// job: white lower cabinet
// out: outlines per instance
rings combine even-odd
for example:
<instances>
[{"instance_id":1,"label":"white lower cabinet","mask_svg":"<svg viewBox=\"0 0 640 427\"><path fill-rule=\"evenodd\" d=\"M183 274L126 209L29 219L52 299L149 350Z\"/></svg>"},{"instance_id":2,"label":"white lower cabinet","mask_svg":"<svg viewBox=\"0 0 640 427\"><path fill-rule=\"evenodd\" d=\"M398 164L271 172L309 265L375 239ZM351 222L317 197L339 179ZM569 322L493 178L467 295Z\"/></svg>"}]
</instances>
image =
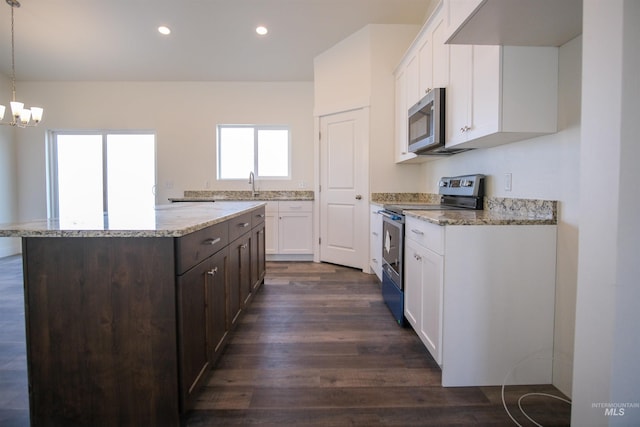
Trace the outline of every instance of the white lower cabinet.
<instances>
[{"instance_id":1,"label":"white lower cabinet","mask_svg":"<svg viewBox=\"0 0 640 427\"><path fill-rule=\"evenodd\" d=\"M379 280L382 280L382 216L377 212L382 209L382 205L374 204L370 204L370 269L375 273Z\"/></svg>"},{"instance_id":2,"label":"white lower cabinet","mask_svg":"<svg viewBox=\"0 0 640 427\"><path fill-rule=\"evenodd\" d=\"M310 259L313 254L313 201L269 201L265 211L266 244L265 242L267 258L271 260L295 260Z\"/></svg>"},{"instance_id":3,"label":"white lower cabinet","mask_svg":"<svg viewBox=\"0 0 640 427\"><path fill-rule=\"evenodd\" d=\"M279 202L275 201L268 201L265 210L265 253L268 255L277 254L278 252L279 215L278 208L279 210Z\"/></svg>"},{"instance_id":4,"label":"white lower cabinet","mask_svg":"<svg viewBox=\"0 0 640 427\"><path fill-rule=\"evenodd\" d=\"M510 384L551 384L554 318L555 284L556 225L451 225L441 226L407 216L405 230L405 317L442 369L442 386L474 386Z\"/></svg>"},{"instance_id":5,"label":"white lower cabinet","mask_svg":"<svg viewBox=\"0 0 640 427\"><path fill-rule=\"evenodd\" d=\"M428 224L423 221L415 223L407 219L405 250L405 316L433 357L438 364L442 365L442 305L443 283L443 256L422 245L419 241L427 234L422 230Z\"/></svg>"}]
</instances>

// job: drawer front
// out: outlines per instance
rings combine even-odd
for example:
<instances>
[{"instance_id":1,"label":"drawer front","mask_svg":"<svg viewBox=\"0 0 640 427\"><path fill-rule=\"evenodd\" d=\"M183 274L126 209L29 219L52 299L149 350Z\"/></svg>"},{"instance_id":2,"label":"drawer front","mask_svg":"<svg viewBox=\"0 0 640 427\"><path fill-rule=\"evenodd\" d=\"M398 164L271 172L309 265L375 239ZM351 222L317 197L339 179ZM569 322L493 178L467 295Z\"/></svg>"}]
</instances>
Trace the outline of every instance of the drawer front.
<instances>
[{"instance_id":1,"label":"drawer front","mask_svg":"<svg viewBox=\"0 0 640 427\"><path fill-rule=\"evenodd\" d=\"M251 222L251 226L252 228L264 223L265 221L265 207L263 206L251 212L252 217Z\"/></svg>"},{"instance_id":2,"label":"drawer front","mask_svg":"<svg viewBox=\"0 0 640 427\"><path fill-rule=\"evenodd\" d=\"M405 228L405 238L416 242L426 248L431 250L436 253L442 255L444 254L444 231L445 227L434 224L424 221L409 217L406 217Z\"/></svg>"},{"instance_id":3,"label":"drawer front","mask_svg":"<svg viewBox=\"0 0 640 427\"><path fill-rule=\"evenodd\" d=\"M311 201L279 201L279 213L294 212L312 212L313 202Z\"/></svg>"},{"instance_id":4,"label":"drawer front","mask_svg":"<svg viewBox=\"0 0 640 427\"><path fill-rule=\"evenodd\" d=\"M223 222L186 235L176 239L176 264L177 274L181 274L205 259L227 246L229 239L228 226L227 222Z\"/></svg>"},{"instance_id":5,"label":"drawer front","mask_svg":"<svg viewBox=\"0 0 640 427\"><path fill-rule=\"evenodd\" d=\"M232 219L228 220L229 226L229 241L232 241L239 237L245 233L250 231L251 228L253 212L248 212Z\"/></svg>"}]
</instances>

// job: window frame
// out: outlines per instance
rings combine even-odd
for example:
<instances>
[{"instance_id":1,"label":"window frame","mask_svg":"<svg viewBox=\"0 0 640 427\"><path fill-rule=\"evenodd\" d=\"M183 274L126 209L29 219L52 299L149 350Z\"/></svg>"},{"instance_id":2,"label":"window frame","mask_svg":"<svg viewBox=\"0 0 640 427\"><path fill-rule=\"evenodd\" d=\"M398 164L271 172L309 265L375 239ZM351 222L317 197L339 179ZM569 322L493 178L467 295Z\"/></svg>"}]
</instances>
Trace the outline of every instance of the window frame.
<instances>
[{"instance_id":1,"label":"window frame","mask_svg":"<svg viewBox=\"0 0 640 427\"><path fill-rule=\"evenodd\" d=\"M103 200L103 210L108 212L108 177L107 139L109 135L153 135L154 141L154 180L155 184L153 189L154 195L156 194L158 169L157 164L157 135L155 131L146 129L130 130L115 130L95 129L81 130L75 129L73 130L49 130L46 134L46 157L47 217L51 219L59 217L59 208L58 165L57 158L58 154L57 145L57 139L58 135L84 135L91 136L100 135L102 140L102 148Z\"/></svg>"},{"instance_id":2,"label":"window frame","mask_svg":"<svg viewBox=\"0 0 640 427\"><path fill-rule=\"evenodd\" d=\"M223 178L221 175L221 165L223 160L221 154L221 130L225 128L253 128L253 151L254 155L253 162L253 171L255 179L266 180L292 180L292 139L290 126L286 125L268 125L246 124L218 124L216 127L216 179L220 181L243 181L247 178ZM265 130L287 130L287 176L277 176L261 175L258 166L259 164L258 137L259 131Z\"/></svg>"}]
</instances>

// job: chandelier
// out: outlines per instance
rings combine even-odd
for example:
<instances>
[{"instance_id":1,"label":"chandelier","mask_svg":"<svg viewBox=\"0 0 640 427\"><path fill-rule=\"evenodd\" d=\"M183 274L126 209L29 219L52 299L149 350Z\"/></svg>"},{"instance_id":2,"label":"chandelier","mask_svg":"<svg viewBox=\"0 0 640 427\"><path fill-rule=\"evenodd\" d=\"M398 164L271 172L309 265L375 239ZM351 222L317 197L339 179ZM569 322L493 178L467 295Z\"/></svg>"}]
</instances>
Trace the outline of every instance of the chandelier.
<instances>
[{"instance_id":1,"label":"chandelier","mask_svg":"<svg viewBox=\"0 0 640 427\"><path fill-rule=\"evenodd\" d=\"M11 50L12 72L12 99L10 103L12 117L10 122L1 121L4 117L6 108L4 105L0 105L0 124L21 127L29 127L38 125L42 118L43 112L43 108L38 107L24 108L24 103L16 101L15 78L15 61L14 22L14 9L20 7L19 0L6 0L6 2L11 8Z\"/></svg>"}]
</instances>

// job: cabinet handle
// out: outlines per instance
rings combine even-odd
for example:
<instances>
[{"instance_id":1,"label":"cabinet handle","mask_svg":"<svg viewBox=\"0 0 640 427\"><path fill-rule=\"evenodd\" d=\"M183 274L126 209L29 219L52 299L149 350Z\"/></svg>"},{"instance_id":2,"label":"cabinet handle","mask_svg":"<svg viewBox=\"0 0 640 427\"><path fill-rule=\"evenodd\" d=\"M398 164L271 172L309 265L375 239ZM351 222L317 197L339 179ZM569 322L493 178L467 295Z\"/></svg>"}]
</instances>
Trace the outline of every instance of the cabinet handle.
<instances>
[{"instance_id":1,"label":"cabinet handle","mask_svg":"<svg viewBox=\"0 0 640 427\"><path fill-rule=\"evenodd\" d=\"M214 245L220 242L221 240L221 238L219 236L218 238L214 238L205 240L203 243L205 245Z\"/></svg>"},{"instance_id":2,"label":"cabinet handle","mask_svg":"<svg viewBox=\"0 0 640 427\"><path fill-rule=\"evenodd\" d=\"M265 214L257 214L256 217L260 218L264 218L265 216Z\"/></svg>"},{"instance_id":3,"label":"cabinet handle","mask_svg":"<svg viewBox=\"0 0 640 427\"><path fill-rule=\"evenodd\" d=\"M425 90L425 94L427 94L432 91L432 88L426 88Z\"/></svg>"},{"instance_id":4,"label":"cabinet handle","mask_svg":"<svg viewBox=\"0 0 640 427\"><path fill-rule=\"evenodd\" d=\"M355 196L356 201L357 200L361 200L362 199L362 195L359 194Z\"/></svg>"},{"instance_id":5,"label":"cabinet handle","mask_svg":"<svg viewBox=\"0 0 640 427\"><path fill-rule=\"evenodd\" d=\"M372 260L373 263L377 264L378 262L378 260L374 258Z\"/></svg>"},{"instance_id":6,"label":"cabinet handle","mask_svg":"<svg viewBox=\"0 0 640 427\"><path fill-rule=\"evenodd\" d=\"M372 235L377 236L378 236L378 233L376 232L372 232Z\"/></svg>"},{"instance_id":7,"label":"cabinet handle","mask_svg":"<svg viewBox=\"0 0 640 427\"><path fill-rule=\"evenodd\" d=\"M240 249L245 249L247 248L247 244L245 243L246 244L242 244L240 247Z\"/></svg>"},{"instance_id":8,"label":"cabinet handle","mask_svg":"<svg viewBox=\"0 0 640 427\"><path fill-rule=\"evenodd\" d=\"M469 131L471 128L470 127L465 125L464 127L460 128L460 131L463 133Z\"/></svg>"},{"instance_id":9,"label":"cabinet handle","mask_svg":"<svg viewBox=\"0 0 640 427\"><path fill-rule=\"evenodd\" d=\"M245 228L249 226L249 223L245 222L245 223L238 224L238 227Z\"/></svg>"},{"instance_id":10,"label":"cabinet handle","mask_svg":"<svg viewBox=\"0 0 640 427\"><path fill-rule=\"evenodd\" d=\"M216 275L218 271L218 267L215 267L209 271L207 271L207 274L211 276L215 276Z\"/></svg>"},{"instance_id":11,"label":"cabinet handle","mask_svg":"<svg viewBox=\"0 0 640 427\"><path fill-rule=\"evenodd\" d=\"M417 261L421 261L422 259L423 258L419 255L414 253L414 257Z\"/></svg>"},{"instance_id":12,"label":"cabinet handle","mask_svg":"<svg viewBox=\"0 0 640 427\"><path fill-rule=\"evenodd\" d=\"M421 231L417 229L411 229L411 232L419 235L424 235L424 232Z\"/></svg>"}]
</instances>

